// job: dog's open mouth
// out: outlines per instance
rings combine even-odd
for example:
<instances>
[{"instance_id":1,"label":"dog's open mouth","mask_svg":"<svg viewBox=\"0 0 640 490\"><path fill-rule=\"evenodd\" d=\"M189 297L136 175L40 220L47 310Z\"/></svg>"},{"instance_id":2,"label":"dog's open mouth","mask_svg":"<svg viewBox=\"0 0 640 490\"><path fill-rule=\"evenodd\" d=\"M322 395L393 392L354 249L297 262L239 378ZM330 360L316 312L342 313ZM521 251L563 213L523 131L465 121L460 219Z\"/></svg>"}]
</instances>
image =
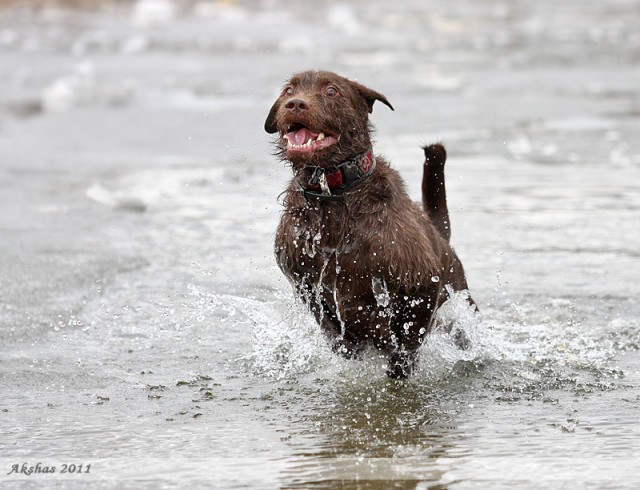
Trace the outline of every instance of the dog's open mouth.
<instances>
[{"instance_id":1,"label":"dog's open mouth","mask_svg":"<svg viewBox=\"0 0 640 490\"><path fill-rule=\"evenodd\" d=\"M338 138L332 134L321 132L316 132L311 130L303 125L297 123L290 126L287 132L283 137L287 142L287 151L292 152L307 153L311 153L329 146L337 142Z\"/></svg>"}]
</instances>

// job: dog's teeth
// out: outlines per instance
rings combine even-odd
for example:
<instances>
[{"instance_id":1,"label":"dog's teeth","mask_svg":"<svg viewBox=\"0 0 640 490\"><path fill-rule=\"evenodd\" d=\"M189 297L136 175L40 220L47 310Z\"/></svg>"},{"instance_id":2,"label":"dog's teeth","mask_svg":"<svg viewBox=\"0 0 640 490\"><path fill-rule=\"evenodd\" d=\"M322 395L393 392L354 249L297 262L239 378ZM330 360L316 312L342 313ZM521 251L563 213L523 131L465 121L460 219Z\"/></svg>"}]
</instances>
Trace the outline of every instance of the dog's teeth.
<instances>
[{"instance_id":1,"label":"dog's teeth","mask_svg":"<svg viewBox=\"0 0 640 490\"><path fill-rule=\"evenodd\" d=\"M320 141L325 138L325 137L324 133L320 132L322 133L319 133L316 139L316 141Z\"/></svg>"},{"instance_id":2,"label":"dog's teeth","mask_svg":"<svg viewBox=\"0 0 640 490\"><path fill-rule=\"evenodd\" d=\"M318 139L310 139L304 143L298 144L295 143L290 140L287 140L287 147L290 149L297 149L308 148L312 146L317 140Z\"/></svg>"}]
</instances>

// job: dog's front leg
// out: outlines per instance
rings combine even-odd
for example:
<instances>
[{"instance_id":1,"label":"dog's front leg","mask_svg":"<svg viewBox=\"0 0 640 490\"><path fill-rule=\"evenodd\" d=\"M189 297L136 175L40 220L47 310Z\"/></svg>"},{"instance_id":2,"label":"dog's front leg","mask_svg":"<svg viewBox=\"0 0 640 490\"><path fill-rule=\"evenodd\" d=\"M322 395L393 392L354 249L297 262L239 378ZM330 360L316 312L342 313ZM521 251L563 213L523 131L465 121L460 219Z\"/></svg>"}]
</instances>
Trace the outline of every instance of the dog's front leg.
<instances>
[{"instance_id":1,"label":"dog's front leg","mask_svg":"<svg viewBox=\"0 0 640 490\"><path fill-rule=\"evenodd\" d=\"M396 310L398 314L393 318L392 329L395 341L395 345L389 357L389 365L387 371L388 376L395 379L404 379L411 375L418 361L418 351L428 333L432 330L437 306L438 290L428 290L422 294L400 295L403 299Z\"/></svg>"},{"instance_id":2,"label":"dog's front leg","mask_svg":"<svg viewBox=\"0 0 640 490\"><path fill-rule=\"evenodd\" d=\"M320 325L323 333L329 341L333 352L341 355L349 359L359 359L362 349L362 345L358 343L351 336L349 331L344 323L339 317L337 313L330 307L331 303L321 298L314 309L317 312L316 319Z\"/></svg>"}]
</instances>

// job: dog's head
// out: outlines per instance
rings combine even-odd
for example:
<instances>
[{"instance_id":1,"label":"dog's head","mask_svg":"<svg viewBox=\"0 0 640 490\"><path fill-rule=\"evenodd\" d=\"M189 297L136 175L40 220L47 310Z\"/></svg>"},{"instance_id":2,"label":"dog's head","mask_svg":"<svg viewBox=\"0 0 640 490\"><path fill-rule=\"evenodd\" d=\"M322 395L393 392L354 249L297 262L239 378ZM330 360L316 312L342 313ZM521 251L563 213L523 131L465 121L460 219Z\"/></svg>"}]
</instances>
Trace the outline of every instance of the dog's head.
<instances>
[{"instance_id":1,"label":"dog's head","mask_svg":"<svg viewBox=\"0 0 640 490\"><path fill-rule=\"evenodd\" d=\"M265 122L265 130L269 133L278 133L279 137L276 144L282 158L291 162L294 167L299 168L309 165L327 166L336 164L368 150L371 145L368 114L372 112L374 102L378 100L394 110L385 96L360 84L330 72L322 71L306 71L294 75L285 85L280 95L273 105Z\"/></svg>"}]
</instances>

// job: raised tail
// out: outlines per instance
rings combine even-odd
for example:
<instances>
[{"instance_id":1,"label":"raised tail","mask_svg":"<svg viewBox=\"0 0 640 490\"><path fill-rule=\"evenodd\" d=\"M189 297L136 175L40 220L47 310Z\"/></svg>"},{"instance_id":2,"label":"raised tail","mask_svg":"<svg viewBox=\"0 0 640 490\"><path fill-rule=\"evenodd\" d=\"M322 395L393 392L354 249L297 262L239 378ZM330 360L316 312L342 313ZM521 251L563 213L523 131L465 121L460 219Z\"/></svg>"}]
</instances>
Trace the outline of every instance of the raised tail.
<instances>
[{"instance_id":1,"label":"raised tail","mask_svg":"<svg viewBox=\"0 0 640 490\"><path fill-rule=\"evenodd\" d=\"M423 208L430 218L433 224L444 238L448 241L450 240L451 232L448 209L447 205L444 172L444 166L446 159L446 151L443 145L439 144L433 144L424 147L425 161L423 169L422 192L422 196Z\"/></svg>"}]
</instances>

